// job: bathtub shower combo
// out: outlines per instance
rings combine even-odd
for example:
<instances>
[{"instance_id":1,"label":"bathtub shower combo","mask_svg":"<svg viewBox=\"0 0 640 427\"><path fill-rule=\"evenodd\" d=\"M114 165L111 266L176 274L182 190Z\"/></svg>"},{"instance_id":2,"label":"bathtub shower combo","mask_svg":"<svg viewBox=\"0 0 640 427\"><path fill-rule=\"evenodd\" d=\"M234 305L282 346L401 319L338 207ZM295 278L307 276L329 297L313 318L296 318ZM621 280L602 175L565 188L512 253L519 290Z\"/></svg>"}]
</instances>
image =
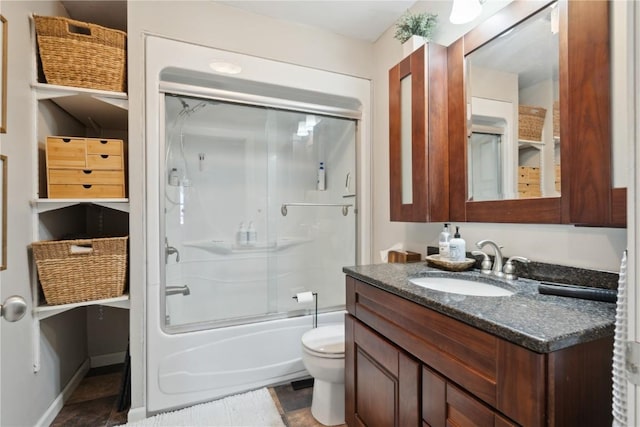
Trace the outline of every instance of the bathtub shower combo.
<instances>
[{"instance_id":1,"label":"bathtub shower combo","mask_svg":"<svg viewBox=\"0 0 640 427\"><path fill-rule=\"evenodd\" d=\"M149 258L147 297L147 411L152 412L184 406L267 385L307 376L302 360L301 336L312 327L316 302L321 324L343 321L345 298L343 266L358 263L357 178L356 170L362 111L352 99L309 90L216 75L184 60L177 66L165 66L176 59L163 54L174 49L212 51L203 47L148 37L147 52L151 71L147 76L147 210L148 214L147 247ZM318 301L297 302L296 294L314 292ZM265 64L264 60L237 55L236 59ZM316 70L296 69L298 73L323 74ZM265 61L268 65L294 66ZM315 75L300 80L313 82Z\"/></svg>"}]
</instances>

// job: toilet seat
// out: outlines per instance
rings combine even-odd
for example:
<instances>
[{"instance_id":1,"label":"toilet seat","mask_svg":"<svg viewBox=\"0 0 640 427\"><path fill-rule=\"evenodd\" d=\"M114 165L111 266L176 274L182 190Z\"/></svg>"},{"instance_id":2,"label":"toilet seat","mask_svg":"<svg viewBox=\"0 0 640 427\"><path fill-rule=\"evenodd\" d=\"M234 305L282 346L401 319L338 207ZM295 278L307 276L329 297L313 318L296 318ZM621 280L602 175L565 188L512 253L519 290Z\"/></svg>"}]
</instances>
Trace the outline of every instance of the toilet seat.
<instances>
[{"instance_id":1,"label":"toilet seat","mask_svg":"<svg viewBox=\"0 0 640 427\"><path fill-rule=\"evenodd\" d=\"M305 351L316 356L326 358L344 358L345 346L345 335L344 324L333 324L312 329L304 333L302 337L302 343Z\"/></svg>"}]
</instances>

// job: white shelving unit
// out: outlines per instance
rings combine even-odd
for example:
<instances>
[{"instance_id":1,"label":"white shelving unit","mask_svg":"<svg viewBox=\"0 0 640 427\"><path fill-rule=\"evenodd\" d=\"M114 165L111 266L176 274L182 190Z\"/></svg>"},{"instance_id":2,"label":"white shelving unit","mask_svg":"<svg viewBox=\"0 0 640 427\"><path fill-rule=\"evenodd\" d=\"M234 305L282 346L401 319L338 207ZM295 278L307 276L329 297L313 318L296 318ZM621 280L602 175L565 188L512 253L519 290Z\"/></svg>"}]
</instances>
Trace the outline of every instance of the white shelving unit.
<instances>
[{"instance_id":1,"label":"white shelving unit","mask_svg":"<svg viewBox=\"0 0 640 427\"><path fill-rule=\"evenodd\" d=\"M87 128L97 132L102 129L114 129L126 131L128 116L128 99L126 93L112 92L52 85L36 82L37 71L34 73L32 89L35 108L33 116L40 120L38 113L39 103L51 101ZM40 292L35 263L34 261L32 283L33 323L33 370L37 373L40 369L40 321L80 307L96 305L128 309L130 305L128 294L113 298L58 305L43 304L39 299ZM34 191L35 198L31 201L33 220L33 241L42 240L39 229L42 215L53 213L78 205L94 205L129 214L129 202L128 198L116 199L51 199L39 197L40 180L36 180ZM40 174L44 173L38 159L39 155L38 144L43 138L35 129L32 137L34 168ZM34 47L34 59L36 54Z\"/></svg>"}]
</instances>

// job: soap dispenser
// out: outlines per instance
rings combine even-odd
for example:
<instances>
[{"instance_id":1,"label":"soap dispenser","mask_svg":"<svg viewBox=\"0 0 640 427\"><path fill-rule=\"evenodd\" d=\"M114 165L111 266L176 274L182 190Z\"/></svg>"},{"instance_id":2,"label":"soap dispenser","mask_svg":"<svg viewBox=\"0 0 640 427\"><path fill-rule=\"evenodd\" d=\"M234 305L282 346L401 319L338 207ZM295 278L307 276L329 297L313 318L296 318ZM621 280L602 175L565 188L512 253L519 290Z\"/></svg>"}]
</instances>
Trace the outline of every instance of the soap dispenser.
<instances>
[{"instance_id":1,"label":"soap dispenser","mask_svg":"<svg viewBox=\"0 0 640 427\"><path fill-rule=\"evenodd\" d=\"M450 259L450 240L451 236L449 230L449 223L445 223L442 231L439 236L439 255L441 259Z\"/></svg>"},{"instance_id":2,"label":"soap dispenser","mask_svg":"<svg viewBox=\"0 0 640 427\"><path fill-rule=\"evenodd\" d=\"M449 244L450 256L450 260L454 262L460 262L465 260L466 256L466 244L465 240L461 238L459 231L459 226L456 226L456 233L454 234L454 238L450 240Z\"/></svg>"}]
</instances>

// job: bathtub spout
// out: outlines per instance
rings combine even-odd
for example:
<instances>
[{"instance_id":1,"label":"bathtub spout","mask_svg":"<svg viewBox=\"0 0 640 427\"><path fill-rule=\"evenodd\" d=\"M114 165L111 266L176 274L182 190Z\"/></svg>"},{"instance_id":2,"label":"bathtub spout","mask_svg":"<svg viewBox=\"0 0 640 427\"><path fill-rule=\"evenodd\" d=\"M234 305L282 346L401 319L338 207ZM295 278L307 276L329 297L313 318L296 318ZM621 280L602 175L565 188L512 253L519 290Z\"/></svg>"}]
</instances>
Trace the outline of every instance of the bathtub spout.
<instances>
[{"instance_id":1,"label":"bathtub spout","mask_svg":"<svg viewBox=\"0 0 640 427\"><path fill-rule=\"evenodd\" d=\"M190 295L190 291L189 286L186 285L182 286L166 286L165 289L165 293L167 296L181 294L184 296Z\"/></svg>"}]
</instances>

